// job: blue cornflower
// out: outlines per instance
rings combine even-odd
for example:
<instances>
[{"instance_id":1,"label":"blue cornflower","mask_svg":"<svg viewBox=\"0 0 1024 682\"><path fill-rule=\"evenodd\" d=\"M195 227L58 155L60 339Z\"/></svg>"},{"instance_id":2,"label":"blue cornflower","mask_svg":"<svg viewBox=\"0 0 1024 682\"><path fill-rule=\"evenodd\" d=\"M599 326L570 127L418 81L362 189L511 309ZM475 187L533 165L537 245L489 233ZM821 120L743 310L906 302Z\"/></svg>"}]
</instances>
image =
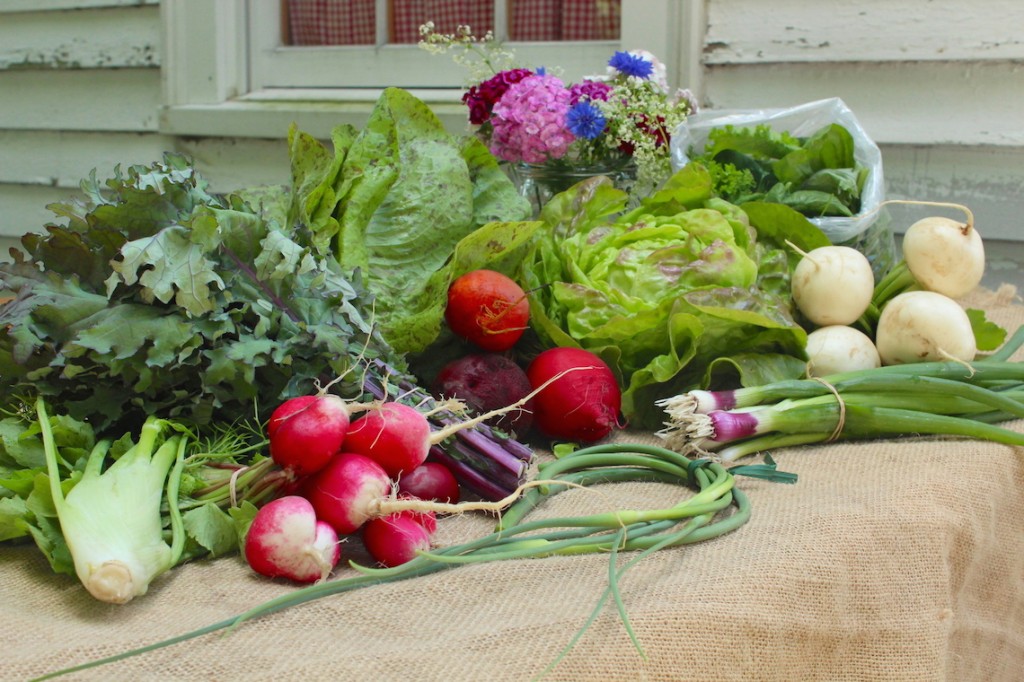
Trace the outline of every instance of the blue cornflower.
<instances>
[{"instance_id":1,"label":"blue cornflower","mask_svg":"<svg viewBox=\"0 0 1024 682\"><path fill-rule=\"evenodd\" d=\"M633 76L644 79L649 78L652 74L654 70L654 66L650 61L624 51L616 51L609 61L609 66L627 76Z\"/></svg>"},{"instance_id":2,"label":"blue cornflower","mask_svg":"<svg viewBox=\"0 0 1024 682\"><path fill-rule=\"evenodd\" d=\"M587 100L582 100L570 108L566 116L566 125L568 129L576 138L587 139L595 139L605 130L606 120L600 109Z\"/></svg>"}]
</instances>

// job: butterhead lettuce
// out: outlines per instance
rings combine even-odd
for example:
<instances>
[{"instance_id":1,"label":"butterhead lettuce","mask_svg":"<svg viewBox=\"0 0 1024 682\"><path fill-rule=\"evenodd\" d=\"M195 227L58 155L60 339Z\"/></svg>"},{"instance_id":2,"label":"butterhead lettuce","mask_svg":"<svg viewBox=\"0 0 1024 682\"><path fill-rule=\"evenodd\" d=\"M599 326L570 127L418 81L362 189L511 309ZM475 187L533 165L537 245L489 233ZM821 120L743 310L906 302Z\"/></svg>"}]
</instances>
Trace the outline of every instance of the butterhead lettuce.
<instances>
[{"instance_id":1,"label":"butterhead lettuce","mask_svg":"<svg viewBox=\"0 0 1024 682\"><path fill-rule=\"evenodd\" d=\"M787 240L804 251L829 242L819 230L787 207L735 206L712 195L710 177L704 168L693 164L679 171L660 191L645 199L640 206L625 213L626 195L601 178L586 181L557 196L543 209L533 253L523 266L523 281L531 290L531 321L543 344L580 346L599 355L615 370L623 388L623 412L632 425L655 429L661 417L654 400L696 387L706 387L727 376L742 383L798 375L804 370L806 333L795 320L789 293L790 262L796 252L782 244ZM752 216L769 225L761 232Z\"/></svg>"}]
</instances>

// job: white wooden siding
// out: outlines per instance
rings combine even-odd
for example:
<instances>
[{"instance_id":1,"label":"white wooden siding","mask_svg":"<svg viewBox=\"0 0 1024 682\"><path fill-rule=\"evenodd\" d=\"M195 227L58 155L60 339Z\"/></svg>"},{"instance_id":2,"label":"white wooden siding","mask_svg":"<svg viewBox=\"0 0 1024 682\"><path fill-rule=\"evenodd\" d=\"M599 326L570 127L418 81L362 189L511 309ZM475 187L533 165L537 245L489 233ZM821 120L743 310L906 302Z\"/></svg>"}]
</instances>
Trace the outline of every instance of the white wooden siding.
<instances>
[{"instance_id":1,"label":"white wooden siding","mask_svg":"<svg viewBox=\"0 0 1024 682\"><path fill-rule=\"evenodd\" d=\"M958 0L861 0L857 2L786 0L709 0L705 3L706 21L698 89L702 102L710 108L753 108L786 106L827 97L842 97L882 149L887 195L892 198L956 201L972 206L984 235L996 239L1024 240L1019 216L1024 212L1024 3L1019 0L983 0L969 4Z\"/></svg>"},{"instance_id":2,"label":"white wooden siding","mask_svg":"<svg viewBox=\"0 0 1024 682\"><path fill-rule=\"evenodd\" d=\"M711 0L707 5L707 29L704 62L709 65L808 62L996 61L1024 58L1024 4L1016 0L981 0L971 3L955 0L861 0L854 2L791 0L774 0L768 5L760 0Z\"/></svg>"},{"instance_id":3,"label":"white wooden siding","mask_svg":"<svg viewBox=\"0 0 1024 682\"><path fill-rule=\"evenodd\" d=\"M0 256L5 258L17 235L38 230L53 217L46 205L75 195L80 181L95 167L101 175L110 174L115 166L150 162L177 142L158 133L161 97L159 1L155 0L3 0L0 4L0 220Z\"/></svg>"},{"instance_id":4,"label":"white wooden siding","mask_svg":"<svg viewBox=\"0 0 1024 682\"><path fill-rule=\"evenodd\" d=\"M701 12L672 12L673 22L702 17L685 31L698 45L689 55L663 54L689 81L707 107L747 108L785 106L823 97L842 96L882 147L888 194L893 197L960 201L974 208L980 229L989 237L1024 240L1019 218L1024 212L1024 3L1019 0L904 0L862 0L858 2L789 0L697 0ZM160 0L0 0L0 258L15 236L40 227L51 218L45 205L76 193L79 181L93 168L106 175L116 166L151 162L167 149L189 153L218 192L255 184L288 182L286 128L294 113L275 102L246 101L236 121L191 138L162 133L161 106L169 73L164 73ZM273 140L238 136L253 106L279 110L281 135ZM325 128L330 108L310 108L299 121Z\"/></svg>"},{"instance_id":5,"label":"white wooden siding","mask_svg":"<svg viewBox=\"0 0 1024 682\"><path fill-rule=\"evenodd\" d=\"M29 12L5 13L0 21L0 69L22 66L35 66L61 69L76 68L127 68L150 67L159 65L160 39L158 6L101 8L87 11L49 12L35 11Z\"/></svg>"}]
</instances>

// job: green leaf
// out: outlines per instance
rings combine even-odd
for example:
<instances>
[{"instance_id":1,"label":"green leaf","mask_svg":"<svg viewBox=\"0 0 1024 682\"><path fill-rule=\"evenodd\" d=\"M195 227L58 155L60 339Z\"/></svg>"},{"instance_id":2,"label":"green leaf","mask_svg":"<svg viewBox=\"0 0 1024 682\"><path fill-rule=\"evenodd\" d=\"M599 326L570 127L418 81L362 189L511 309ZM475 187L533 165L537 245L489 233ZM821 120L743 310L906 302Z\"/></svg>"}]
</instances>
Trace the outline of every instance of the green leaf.
<instances>
[{"instance_id":1,"label":"green leaf","mask_svg":"<svg viewBox=\"0 0 1024 682\"><path fill-rule=\"evenodd\" d=\"M0 462L27 469L38 469L45 466L45 459L42 444L38 438L26 437L26 426L23 420L13 417L8 417L0 420Z\"/></svg>"},{"instance_id":2,"label":"green leaf","mask_svg":"<svg viewBox=\"0 0 1024 682\"><path fill-rule=\"evenodd\" d=\"M772 164L772 170L780 182L798 186L818 171L827 168L853 168L856 164L854 157L854 142L849 130L838 124L832 124L819 130L806 141L802 148L792 151Z\"/></svg>"},{"instance_id":3,"label":"green leaf","mask_svg":"<svg viewBox=\"0 0 1024 682\"><path fill-rule=\"evenodd\" d=\"M216 272L213 263L195 241L204 239L205 235L187 230L179 225L164 229L155 235L126 243L121 250L122 260L113 262L112 266L117 275L107 279L108 296L113 294L118 284L134 285L137 281L142 287L142 299L148 303L156 301L163 303L173 301L193 316L199 316L214 309L210 286L214 284L222 289L225 283Z\"/></svg>"},{"instance_id":4,"label":"green leaf","mask_svg":"<svg viewBox=\"0 0 1024 682\"><path fill-rule=\"evenodd\" d=\"M28 512L25 501L17 497L11 498L0 498L0 542L23 537L29 535L29 524L26 519Z\"/></svg>"},{"instance_id":5,"label":"green leaf","mask_svg":"<svg viewBox=\"0 0 1024 682\"><path fill-rule=\"evenodd\" d=\"M239 547L234 521L230 515L211 502L185 512L182 517L187 534L214 557L236 552Z\"/></svg>"},{"instance_id":6,"label":"green leaf","mask_svg":"<svg viewBox=\"0 0 1024 682\"><path fill-rule=\"evenodd\" d=\"M976 342L976 346L979 351L986 352L993 351L999 348L1006 339L1007 331L997 324L987 319L984 311L979 309L967 309L966 312L970 321Z\"/></svg>"},{"instance_id":7,"label":"green leaf","mask_svg":"<svg viewBox=\"0 0 1024 682\"><path fill-rule=\"evenodd\" d=\"M229 508L228 512L233 522L238 546L244 547L245 537L252 522L258 512L258 508L250 502L244 500L240 505Z\"/></svg>"}]
</instances>

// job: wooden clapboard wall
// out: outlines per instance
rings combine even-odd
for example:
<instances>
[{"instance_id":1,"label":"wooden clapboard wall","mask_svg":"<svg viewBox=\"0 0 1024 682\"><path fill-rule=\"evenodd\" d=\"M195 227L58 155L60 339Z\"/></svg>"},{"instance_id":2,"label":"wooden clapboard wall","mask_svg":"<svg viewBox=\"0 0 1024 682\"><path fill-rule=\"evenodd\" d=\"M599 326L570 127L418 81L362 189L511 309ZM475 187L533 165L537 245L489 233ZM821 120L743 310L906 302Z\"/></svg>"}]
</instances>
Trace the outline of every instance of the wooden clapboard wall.
<instances>
[{"instance_id":1,"label":"wooden clapboard wall","mask_svg":"<svg viewBox=\"0 0 1024 682\"><path fill-rule=\"evenodd\" d=\"M889 196L961 201L975 208L984 235L1024 241L1019 215L1024 215L1024 1L986 0L971 4L956 0L862 0L858 2L786 0L709 0L699 5L695 44L681 51L679 70L693 57L699 62L687 71L707 107L783 106L837 95L845 99L883 149ZM283 140L247 137L243 125L233 137L180 137L161 132L161 14L158 0L4 0L0 5L0 245L4 254L16 236L39 228L50 218L45 204L69 196L94 167L105 177L118 164L149 163L167 149L190 153L218 191L261 182L286 182L287 167Z\"/></svg>"}]
</instances>

